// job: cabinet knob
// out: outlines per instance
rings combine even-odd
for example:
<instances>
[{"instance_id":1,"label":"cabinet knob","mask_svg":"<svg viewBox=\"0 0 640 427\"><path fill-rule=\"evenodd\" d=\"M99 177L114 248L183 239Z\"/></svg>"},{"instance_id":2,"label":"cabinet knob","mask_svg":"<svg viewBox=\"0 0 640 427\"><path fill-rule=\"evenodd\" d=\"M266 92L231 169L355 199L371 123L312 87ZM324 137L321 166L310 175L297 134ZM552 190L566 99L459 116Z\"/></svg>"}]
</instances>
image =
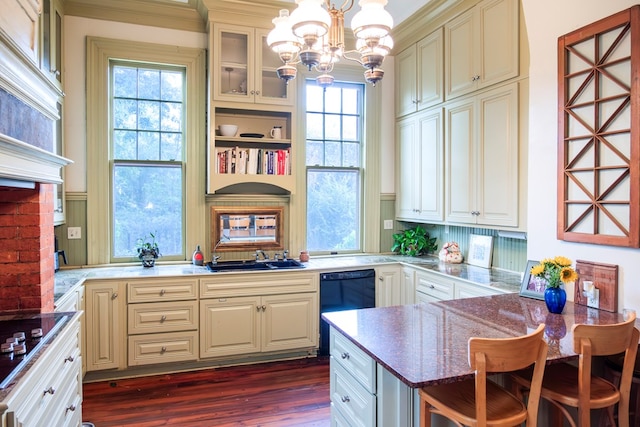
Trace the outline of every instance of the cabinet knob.
<instances>
[{"instance_id":1,"label":"cabinet knob","mask_svg":"<svg viewBox=\"0 0 640 427\"><path fill-rule=\"evenodd\" d=\"M167 350L167 349L164 345L161 349L161 353L165 353Z\"/></svg>"},{"instance_id":2,"label":"cabinet knob","mask_svg":"<svg viewBox=\"0 0 640 427\"><path fill-rule=\"evenodd\" d=\"M257 95L260 95L260 91L255 91L256 96Z\"/></svg>"},{"instance_id":3,"label":"cabinet knob","mask_svg":"<svg viewBox=\"0 0 640 427\"><path fill-rule=\"evenodd\" d=\"M64 359L65 364L67 362L73 362L74 360L73 356L68 356L68 357Z\"/></svg>"},{"instance_id":4,"label":"cabinet knob","mask_svg":"<svg viewBox=\"0 0 640 427\"><path fill-rule=\"evenodd\" d=\"M166 315L162 315L160 319L160 321L161 323L165 322L167 318Z\"/></svg>"},{"instance_id":5,"label":"cabinet knob","mask_svg":"<svg viewBox=\"0 0 640 427\"><path fill-rule=\"evenodd\" d=\"M433 284L429 284L429 288L431 289L435 289L435 286Z\"/></svg>"},{"instance_id":6,"label":"cabinet knob","mask_svg":"<svg viewBox=\"0 0 640 427\"><path fill-rule=\"evenodd\" d=\"M347 395L343 396L342 395L341 400L342 402L346 403L350 401L350 397Z\"/></svg>"},{"instance_id":7,"label":"cabinet knob","mask_svg":"<svg viewBox=\"0 0 640 427\"><path fill-rule=\"evenodd\" d=\"M54 391L53 387L49 387L48 389L44 390L43 395L44 397L46 394L50 394L53 395L55 393L55 389Z\"/></svg>"},{"instance_id":8,"label":"cabinet knob","mask_svg":"<svg viewBox=\"0 0 640 427\"><path fill-rule=\"evenodd\" d=\"M344 359L349 359L350 357L349 353L347 352L345 352L341 354L341 358Z\"/></svg>"},{"instance_id":9,"label":"cabinet knob","mask_svg":"<svg viewBox=\"0 0 640 427\"><path fill-rule=\"evenodd\" d=\"M162 289L160 292L160 296L164 296L166 292L165 289Z\"/></svg>"},{"instance_id":10,"label":"cabinet knob","mask_svg":"<svg viewBox=\"0 0 640 427\"><path fill-rule=\"evenodd\" d=\"M262 311L266 311L266 306L264 305L262 305L261 309L262 307Z\"/></svg>"},{"instance_id":11,"label":"cabinet knob","mask_svg":"<svg viewBox=\"0 0 640 427\"><path fill-rule=\"evenodd\" d=\"M70 411L74 412L76 410L76 406L72 404L65 409L65 413L69 412Z\"/></svg>"},{"instance_id":12,"label":"cabinet knob","mask_svg":"<svg viewBox=\"0 0 640 427\"><path fill-rule=\"evenodd\" d=\"M111 299L114 300L118 297L118 293L116 292L112 294Z\"/></svg>"}]
</instances>

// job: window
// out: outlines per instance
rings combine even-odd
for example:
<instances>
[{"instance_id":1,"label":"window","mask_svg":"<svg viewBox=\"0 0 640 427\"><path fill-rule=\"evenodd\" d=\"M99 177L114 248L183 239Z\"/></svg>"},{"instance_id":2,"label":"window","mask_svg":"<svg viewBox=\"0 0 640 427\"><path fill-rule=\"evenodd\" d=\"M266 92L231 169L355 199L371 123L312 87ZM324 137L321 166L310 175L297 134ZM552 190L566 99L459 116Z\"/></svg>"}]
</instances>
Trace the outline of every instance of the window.
<instances>
[{"instance_id":1,"label":"window","mask_svg":"<svg viewBox=\"0 0 640 427\"><path fill-rule=\"evenodd\" d=\"M363 146L362 142L363 126L364 85L355 83L336 83L325 90L311 80L306 83L306 155L307 177L307 249L316 252L347 252L360 251L362 247L361 235L362 211L362 170Z\"/></svg>"},{"instance_id":2,"label":"window","mask_svg":"<svg viewBox=\"0 0 640 427\"><path fill-rule=\"evenodd\" d=\"M205 176L206 136L206 50L194 48L102 38L88 36L87 41L87 217L87 265L134 261L136 240L151 233L155 234L164 261L188 260L197 245L206 246L203 230L206 226Z\"/></svg>"},{"instance_id":3,"label":"window","mask_svg":"<svg viewBox=\"0 0 640 427\"><path fill-rule=\"evenodd\" d=\"M149 67L142 64L137 65L112 63L111 72L112 103L111 107L113 168L112 173L113 258L130 257L135 256L135 244L138 239L150 233L154 234L164 256L183 255L183 166L182 162L184 101L184 72L178 69Z\"/></svg>"}]
</instances>

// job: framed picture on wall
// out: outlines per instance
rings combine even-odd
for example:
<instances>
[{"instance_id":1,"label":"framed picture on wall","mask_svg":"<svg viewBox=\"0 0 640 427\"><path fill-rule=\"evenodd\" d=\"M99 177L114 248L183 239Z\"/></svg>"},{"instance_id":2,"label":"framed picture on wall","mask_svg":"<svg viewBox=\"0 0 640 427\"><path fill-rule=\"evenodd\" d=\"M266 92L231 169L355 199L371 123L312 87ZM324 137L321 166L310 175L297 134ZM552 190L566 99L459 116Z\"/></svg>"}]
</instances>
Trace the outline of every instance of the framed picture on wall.
<instances>
[{"instance_id":1,"label":"framed picture on wall","mask_svg":"<svg viewBox=\"0 0 640 427\"><path fill-rule=\"evenodd\" d=\"M467 264L488 268L491 266L492 250L492 245L493 237L491 236L470 234L470 241L469 252L467 258Z\"/></svg>"},{"instance_id":2,"label":"framed picture on wall","mask_svg":"<svg viewBox=\"0 0 640 427\"><path fill-rule=\"evenodd\" d=\"M521 296L543 300L544 298L544 292L546 288L546 280L543 278L531 275L531 270L535 265L539 264L539 261L529 260L528 259L521 286L520 295Z\"/></svg>"}]
</instances>

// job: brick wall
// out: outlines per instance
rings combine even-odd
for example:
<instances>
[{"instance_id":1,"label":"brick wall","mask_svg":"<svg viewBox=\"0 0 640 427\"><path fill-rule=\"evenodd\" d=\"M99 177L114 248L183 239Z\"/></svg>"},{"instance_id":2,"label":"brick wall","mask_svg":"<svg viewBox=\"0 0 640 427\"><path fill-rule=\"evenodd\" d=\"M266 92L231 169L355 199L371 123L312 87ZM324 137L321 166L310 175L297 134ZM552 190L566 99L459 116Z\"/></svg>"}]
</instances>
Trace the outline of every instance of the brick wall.
<instances>
[{"instance_id":1,"label":"brick wall","mask_svg":"<svg viewBox=\"0 0 640 427\"><path fill-rule=\"evenodd\" d=\"M49 184L36 184L35 190L0 187L0 313L31 312L53 312L54 286L54 271L53 186Z\"/></svg>"}]
</instances>

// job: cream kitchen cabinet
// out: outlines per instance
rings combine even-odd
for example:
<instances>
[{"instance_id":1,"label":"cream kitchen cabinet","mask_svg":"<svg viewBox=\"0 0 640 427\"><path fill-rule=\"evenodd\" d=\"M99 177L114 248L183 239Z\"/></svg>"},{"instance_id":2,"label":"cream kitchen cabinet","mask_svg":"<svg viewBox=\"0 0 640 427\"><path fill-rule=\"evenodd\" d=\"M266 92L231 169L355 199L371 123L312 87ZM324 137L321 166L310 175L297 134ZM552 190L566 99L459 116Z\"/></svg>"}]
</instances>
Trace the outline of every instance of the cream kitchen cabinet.
<instances>
[{"instance_id":1,"label":"cream kitchen cabinet","mask_svg":"<svg viewBox=\"0 0 640 427\"><path fill-rule=\"evenodd\" d=\"M14 387L0 406L4 406L4 413L2 419L2 426L21 426L28 427L51 426L79 426L82 421L82 357L80 349L80 319L84 313L78 311L67 323L50 344L46 347L33 365Z\"/></svg>"},{"instance_id":2,"label":"cream kitchen cabinet","mask_svg":"<svg viewBox=\"0 0 640 427\"><path fill-rule=\"evenodd\" d=\"M458 223L477 224L501 227L518 227L519 189L519 176L518 83L511 83L481 93L472 97L465 97L446 106L446 218L447 223Z\"/></svg>"},{"instance_id":3,"label":"cream kitchen cabinet","mask_svg":"<svg viewBox=\"0 0 640 427\"><path fill-rule=\"evenodd\" d=\"M318 298L318 275L311 273L284 273L273 272L265 274L230 275L218 275L209 279L200 279L200 358L208 358L274 352L297 351L314 352L318 344L319 327Z\"/></svg>"},{"instance_id":4,"label":"cream kitchen cabinet","mask_svg":"<svg viewBox=\"0 0 640 427\"><path fill-rule=\"evenodd\" d=\"M86 372L114 369L122 369L126 367L126 350L127 346L126 323L126 282L110 281L87 281L85 287L85 332L84 341L86 348Z\"/></svg>"},{"instance_id":5,"label":"cream kitchen cabinet","mask_svg":"<svg viewBox=\"0 0 640 427\"><path fill-rule=\"evenodd\" d=\"M401 275L401 267L397 264L392 265L375 267L376 279L377 277L376 290L376 306L381 307L403 304L402 284Z\"/></svg>"},{"instance_id":6,"label":"cream kitchen cabinet","mask_svg":"<svg viewBox=\"0 0 640 427\"><path fill-rule=\"evenodd\" d=\"M2 12L0 15L0 27L22 53L27 58L34 64L38 64L38 56L40 48L40 16L42 9L42 0L7 0L2 2Z\"/></svg>"},{"instance_id":7,"label":"cream kitchen cabinet","mask_svg":"<svg viewBox=\"0 0 640 427\"><path fill-rule=\"evenodd\" d=\"M475 91L517 76L519 72L519 0L485 0L445 24L444 28L445 48L445 75L446 97L448 99Z\"/></svg>"},{"instance_id":8,"label":"cream kitchen cabinet","mask_svg":"<svg viewBox=\"0 0 640 427\"><path fill-rule=\"evenodd\" d=\"M128 366L135 366L174 362L194 361L198 359L198 326L199 322L197 297L198 293L198 280L191 278L187 279L175 278L171 279L139 280L128 283Z\"/></svg>"},{"instance_id":9,"label":"cream kitchen cabinet","mask_svg":"<svg viewBox=\"0 0 640 427\"><path fill-rule=\"evenodd\" d=\"M444 218L444 172L443 168L444 156L443 125L443 111L441 107L436 107L399 120L396 126L396 132L399 149L398 159L398 197L396 211L396 219L419 222L442 222Z\"/></svg>"},{"instance_id":10,"label":"cream kitchen cabinet","mask_svg":"<svg viewBox=\"0 0 640 427\"><path fill-rule=\"evenodd\" d=\"M277 54L267 47L266 40L269 30L219 23L214 23L210 43L213 48L211 71L211 76L213 83L213 101L226 101L278 105L293 105L295 98L295 85L286 85L284 81L277 77L276 70L282 64Z\"/></svg>"},{"instance_id":11,"label":"cream kitchen cabinet","mask_svg":"<svg viewBox=\"0 0 640 427\"><path fill-rule=\"evenodd\" d=\"M416 303L431 302L454 299L455 291L455 282L448 277L417 268L415 275L415 295Z\"/></svg>"},{"instance_id":12,"label":"cream kitchen cabinet","mask_svg":"<svg viewBox=\"0 0 640 427\"><path fill-rule=\"evenodd\" d=\"M443 93L444 89L443 76L443 30L441 28L398 54L395 59L396 69L396 116L400 117L426 108L442 102L444 98Z\"/></svg>"}]
</instances>

